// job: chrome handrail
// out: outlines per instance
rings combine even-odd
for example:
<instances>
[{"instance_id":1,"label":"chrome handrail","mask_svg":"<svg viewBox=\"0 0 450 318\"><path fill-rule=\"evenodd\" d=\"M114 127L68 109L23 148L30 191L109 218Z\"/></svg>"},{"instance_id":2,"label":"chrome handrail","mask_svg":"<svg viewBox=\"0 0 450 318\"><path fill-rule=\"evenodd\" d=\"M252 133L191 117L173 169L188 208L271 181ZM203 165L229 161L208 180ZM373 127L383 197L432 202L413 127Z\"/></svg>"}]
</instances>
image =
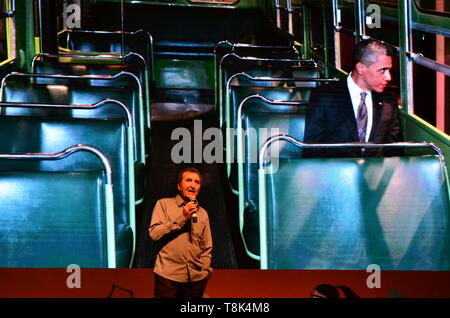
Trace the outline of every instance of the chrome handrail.
<instances>
[{"instance_id":1,"label":"chrome handrail","mask_svg":"<svg viewBox=\"0 0 450 318\"><path fill-rule=\"evenodd\" d=\"M228 79L226 87L226 91L228 92L231 85L231 81L235 78L241 76L247 77L249 79L255 81L282 81L303 82L336 82L340 80L337 78L318 78L296 77L277 77L263 76L259 77L257 76L253 76L245 72L240 72L234 74Z\"/></svg>"},{"instance_id":2,"label":"chrome handrail","mask_svg":"<svg viewBox=\"0 0 450 318\"><path fill-rule=\"evenodd\" d=\"M16 102L0 102L0 107L31 108L47 108L54 109L52 108L59 109L82 109L87 110L96 109L108 103L116 104L123 109L126 114L127 121L125 126L132 128L135 126L133 117L130 111L125 104L121 102L114 99L106 98L94 104L58 104L38 103Z\"/></svg>"},{"instance_id":3,"label":"chrome handrail","mask_svg":"<svg viewBox=\"0 0 450 318\"><path fill-rule=\"evenodd\" d=\"M113 60L122 60L125 62L126 59L133 57L137 57L144 65L145 69L148 69L148 65L144 57L138 53L130 52L124 55L123 54L117 55L111 55L105 54L92 56L88 55L76 54L59 54L43 53L39 53L34 56L32 60L31 68L34 73L35 67L35 63L38 58L75 58L83 60L83 59L88 60L96 59ZM115 53L113 52L104 52L107 53ZM76 52L81 52L80 50Z\"/></svg>"},{"instance_id":4,"label":"chrome handrail","mask_svg":"<svg viewBox=\"0 0 450 318\"><path fill-rule=\"evenodd\" d=\"M89 145L82 144L78 144L67 148L59 152L51 153L24 153L20 154L14 153L0 153L0 159L26 160L58 160L63 159L72 154L79 151L83 151L90 152L97 156L101 161L105 169L106 180L106 184L112 185L112 170L110 162L108 158L97 148Z\"/></svg>"},{"instance_id":5,"label":"chrome handrail","mask_svg":"<svg viewBox=\"0 0 450 318\"><path fill-rule=\"evenodd\" d=\"M248 100L253 99L260 99L267 103L277 105L285 105L298 106L307 105L310 103L307 101L292 101L272 100L267 98L259 94L253 94L243 99L239 105L237 113L237 118L242 120L242 113L244 106L244 105Z\"/></svg>"},{"instance_id":6,"label":"chrome handrail","mask_svg":"<svg viewBox=\"0 0 450 318\"><path fill-rule=\"evenodd\" d=\"M401 142L384 144L366 143L354 142L356 143L336 143L330 144L322 143L316 144L308 143L304 143L288 135L284 134L279 135L273 136L266 140L263 144L260 149L259 156L259 169L264 169L264 159L266 152L272 143L282 140L287 141L294 145L305 149L320 148L328 149L345 148L355 148L359 149L364 148L372 148L370 149L377 148L430 148L436 152L442 164L444 161L444 156L442 150L437 146L433 143L423 142L419 143L411 142Z\"/></svg>"},{"instance_id":7,"label":"chrome handrail","mask_svg":"<svg viewBox=\"0 0 450 318\"><path fill-rule=\"evenodd\" d=\"M295 62L301 63L303 62L312 63L314 68L318 67L316 62L312 59L300 59L272 58L265 58L249 56L239 56L238 54L234 53L229 53L224 55L221 59L219 65L221 66L218 68L222 68L222 64L225 58L233 57L236 58L240 60L255 61L265 61L284 62L288 62L297 63Z\"/></svg>"}]
</instances>

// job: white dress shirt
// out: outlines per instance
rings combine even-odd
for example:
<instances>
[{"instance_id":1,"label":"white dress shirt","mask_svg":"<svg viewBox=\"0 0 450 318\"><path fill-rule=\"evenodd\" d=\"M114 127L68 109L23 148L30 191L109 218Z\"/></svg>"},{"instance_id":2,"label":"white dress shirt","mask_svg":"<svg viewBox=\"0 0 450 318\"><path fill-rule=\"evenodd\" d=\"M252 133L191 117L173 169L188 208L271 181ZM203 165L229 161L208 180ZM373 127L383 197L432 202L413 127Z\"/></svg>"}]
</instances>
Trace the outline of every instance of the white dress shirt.
<instances>
[{"instance_id":1,"label":"white dress shirt","mask_svg":"<svg viewBox=\"0 0 450 318\"><path fill-rule=\"evenodd\" d=\"M366 92L367 94L365 98L365 102L367 110L367 117L368 115L366 134L365 141L367 142L369 138L372 127L373 115L373 109L372 96L370 91L365 91L358 86L353 80L350 73L347 78L347 84L350 94L353 108L355 117L357 120L357 113L358 109L361 99L361 92Z\"/></svg>"}]
</instances>

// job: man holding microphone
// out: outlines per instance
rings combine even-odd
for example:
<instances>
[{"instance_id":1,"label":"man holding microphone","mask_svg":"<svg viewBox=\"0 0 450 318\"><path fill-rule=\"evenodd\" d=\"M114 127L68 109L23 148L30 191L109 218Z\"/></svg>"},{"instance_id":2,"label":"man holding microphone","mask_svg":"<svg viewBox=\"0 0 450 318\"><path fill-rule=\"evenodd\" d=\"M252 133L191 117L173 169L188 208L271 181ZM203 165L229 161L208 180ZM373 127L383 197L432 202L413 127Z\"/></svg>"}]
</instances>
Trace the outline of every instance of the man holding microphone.
<instances>
[{"instance_id":1,"label":"man holding microphone","mask_svg":"<svg viewBox=\"0 0 450 318\"><path fill-rule=\"evenodd\" d=\"M202 178L200 172L194 168L188 168L181 171L178 176L178 195L171 198L164 198L157 201L153 211L149 232L151 238L161 243L162 247L157 256L154 271L155 279L154 298L202 298L207 282L212 273L211 262L212 239L207 211L198 205L197 198L201 186Z\"/></svg>"}]
</instances>

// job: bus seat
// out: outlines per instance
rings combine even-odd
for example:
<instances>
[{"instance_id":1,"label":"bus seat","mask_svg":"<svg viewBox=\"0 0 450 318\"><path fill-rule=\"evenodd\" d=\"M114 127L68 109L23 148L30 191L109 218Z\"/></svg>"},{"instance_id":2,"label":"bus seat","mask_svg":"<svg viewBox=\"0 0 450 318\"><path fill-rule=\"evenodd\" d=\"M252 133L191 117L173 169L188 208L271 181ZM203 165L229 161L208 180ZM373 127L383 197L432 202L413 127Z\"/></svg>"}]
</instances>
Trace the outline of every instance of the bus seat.
<instances>
[{"instance_id":1,"label":"bus seat","mask_svg":"<svg viewBox=\"0 0 450 318\"><path fill-rule=\"evenodd\" d=\"M145 126L145 116L140 95L139 90L133 77L126 73L119 74L116 78L108 77L101 81L106 82L109 86L94 87L90 85L89 80L83 77L65 78L50 76L49 79L53 81L53 84L40 84L32 81L41 78L39 74L11 73L5 77L2 83L2 93L0 98L2 102L34 103L57 104L94 104L106 98L117 100L127 106L133 116L134 126L133 124L134 150L136 161L144 164L146 153L149 149L146 145L149 133ZM102 107L97 110L92 111L78 110L60 110L40 108L19 108L9 107L2 110L1 114L12 115L22 115L26 116L31 115L50 116L91 117L96 118L100 115L108 115L108 117L123 117L123 111L115 111L116 107ZM129 83L126 85L122 85L115 82L120 78Z\"/></svg>"},{"instance_id":2,"label":"bus seat","mask_svg":"<svg viewBox=\"0 0 450 318\"><path fill-rule=\"evenodd\" d=\"M300 58L301 47L292 45L293 46L285 45L259 45L248 43L233 43L226 40L220 42L216 44L214 51L216 57L216 61L220 61L223 56L230 53L235 53L241 56L252 56L264 58L280 58L291 59Z\"/></svg>"},{"instance_id":3,"label":"bus seat","mask_svg":"<svg viewBox=\"0 0 450 318\"><path fill-rule=\"evenodd\" d=\"M100 165L100 160L96 158L97 163L92 170L83 169L46 171L26 171L20 169L18 164L14 170L4 169L3 164L8 161L19 161L4 154L0 154L0 193L0 204L2 208L0 212L0 267L59 267L64 268L71 264L76 264L82 268L115 267L110 261L108 254L108 237L112 232L107 221L110 210L105 193L105 188L108 182L105 178L105 168ZM27 155L35 161L35 156L41 154ZM60 160L64 161L78 152ZM87 155L94 157L91 153ZM59 161L50 161L55 163Z\"/></svg>"},{"instance_id":4,"label":"bus seat","mask_svg":"<svg viewBox=\"0 0 450 318\"><path fill-rule=\"evenodd\" d=\"M230 132L237 127L237 113L240 105L246 97L258 94L271 100L288 101L300 101L304 100L303 96L306 95L305 89L294 87L286 87L282 86L272 87L245 86L231 85L229 91L229 104L225 121L226 124L224 128L226 129L225 136L226 154L228 159L227 162L227 172L229 180L229 183L234 192L237 193L238 185L238 180L236 164L236 152L230 153L230 149L236 149L233 146L237 145L237 135L235 134L231 135ZM272 115L269 113L264 113L268 116ZM256 101L249 101L250 104ZM232 159L231 155L235 155Z\"/></svg>"},{"instance_id":5,"label":"bus seat","mask_svg":"<svg viewBox=\"0 0 450 318\"><path fill-rule=\"evenodd\" d=\"M246 248L250 256L256 258L259 256L259 223L258 180L258 155L260 147L269 137L280 134L288 134L302 140L304 135L305 115L307 106L302 103L297 104L294 102L284 104L256 97L249 100L241 106L242 117L238 123L237 150L238 184L239 208L241 234L245 243ZM285 158L294 158L300 155L301 151L297 148L291 145L287 145L277 150L280 157ZM239 135L240 131L244 134Z\"/></svg>"},{"instance_id":6,"label":"bus seat","mask_svg":"<svg viewBox=\"0 0 450 318\"><path fill-rule=\"evenodd\" d=\"M103 76L108 75L113 76L121 73L125 73L131 76L131 73L135 78L135 84L138 88L143 109L145 122L149 129L151 125L150 116L151 116L150 89L149 77L147 63L143 57L135 53L129 53L123 57L116 57L106 56L102 57L96 56L92 57L86 56L53 55L42 53L35 56L32 63L32 72L40 74L55 74L76 76L91 75ZM36 83L47 84L64 83L65 79L56 79L56 77L41 77L36 79ZM93 78L89 79L84 79L92 86L110 86L110 82L104 79ZM131 81L128 77L118 76L114 78L114 85L125 86L129 86ZM70 84L70 79L66 81Z\"/></svg>"},{"instance_id":7,"label":"bus seat","mask_svg":"<svg viewBox=\"0 0 450 318\"><path fill-rule=\"evenodd\" d=\"M134 224L134 193L131 185L134 185L133 175L129 166L131 159L128 155L126 130L123 119L92 119L70 118L69 119L13 116L1 116L0 121L0 136L10 136L10 133L20 127L26 131L34 131L34 136L23 133L17 134L12 142L0 143L0 152L4 153L31 152L52 153L76 144L87 144L96 147L108 157L111 162L113 183L116 244L117 267L129 267L132 256L132 251ZM19 164L22 170L35 171L46 171L65 170L70 171L76 168L82 169L77 159L80 155L85 157L84 153L77 153L63 160L57 161L40 161L33 166L24 166L22 162L12 161L2 165L2 169L14 171ZM92 161L83 161L84 166L91 169ZM69 192L66 196L72 196Z\"/></svg>"},{"instance_id":8,"label":"bus seat","mask_svg":"<svg viewBox=\"0 0 450 318\"><path fill-rule=\"evenodd\" d=\"M415 157L313 159L279 159L277 173L266 174L264 192L266 211L262 212L267 218L267 238L261 238L261 242L266 242L267 253L261 255L262 268L283 269L366 270L370 264L376 264L383 270L450 270L449 191L447 178L439 158L433 155Z\"/></svg>"},{"instance_id":9,"label":"bus seat","mask_svg":"<svg viewBox=\"0 0 450 318\"><path fill-rule=\"evenodd\" d=\"M51 74L74 75L80 76L85 75L114 75L120 72L128 72L137 76L143 85L147 85L144 74L145 74L147 65L143 57L135 53L130 53L123 57L117 56L110 56L100 57L60 55L53 55L42 53L35 56L32 63L32 72L42 74ZM53 84L53 80L49 78L40 78L39 83ZM93 79L91 84L97 86L108 85L103 81L98 81Z\"/></svg>"},{"instance_id":10,"label":"bus seat","mask_svg":"<svg viewBox=\"0 0 450 318\"><path fill-rule=\"evenodd\" d=\"M153 67L153 39L150 33L143 30L139 30L134 32L129 32L115 31L96 31L73 29L68 29L58 34L59 54L71 54L104 55L113 53L121 54L123 48L125 54L134 52L142 56L152 71ZM151 80L154 78L150 70ZM122 49L122 34L124 46Z\"/></svg>"},{"instance_id":11,"label":"bus seat","mask_svg":"<svg viewBox=\"0 0 450 318\"><path fill-rule=\"evenodd\" d=\"M275 58L267 59L255 57L244 57L233 53L224 55L220 61L217 77L216 90L216 110L218 113L220 126L222 126L226 116L225 112L227 96L227 86L230 79L238 73L243 73L255 77L298 77L315 79L319 77L319 68L313 60L287 59L277 59ZM238 79L243 85L252 86L278 86L280 82L270 81L254 81L252 85L243 76ZM302 87L306 85L314 87L315 83L306 84L301 82L296 82L294 86Z\"/></svg>"}]
</instances>

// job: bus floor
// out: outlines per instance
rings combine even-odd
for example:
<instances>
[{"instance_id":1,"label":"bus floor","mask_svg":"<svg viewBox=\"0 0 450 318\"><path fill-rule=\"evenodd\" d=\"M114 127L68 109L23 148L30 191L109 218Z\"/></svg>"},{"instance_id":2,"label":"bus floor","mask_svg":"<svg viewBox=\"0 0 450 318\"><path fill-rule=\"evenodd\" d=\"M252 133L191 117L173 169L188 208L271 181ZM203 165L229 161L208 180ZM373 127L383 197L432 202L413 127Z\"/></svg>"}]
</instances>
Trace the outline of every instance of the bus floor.
<instances>
[{"instance_id":1,"label":"bus floor","mask_svg":"<svg viewBox=\"0 0 450 318\"><path fill-rule=\"evenodd\" d=\"M148 232L152 211L157 200L166 197L174 197L177 193L177 175L180 170L187 167L197 168L202 174L203 180L198 199L200 205L208 212L213 240L212 264L213 268L224 269L247 268L258 268L258 263L248 257L245 253L240 236L238 226L238 209L237 198L230 190L226 175L226 165L222 162L206 163L202 155L206 147L211 141L202 139L204 131L211 127L219 127L214 110L200 114L194 118L185 119L152 121L150 163L147 169L147 190L142 208L136 212L137 232L137 241L133 267L138 268L150 268L154 267L156 256L160 248L158 242L152 241ZM188 157L184 162L179 163L177 156L186 154L186 152L180 152L181 144L185 145L186 140L189 145L182 151L187 151ZM184 134L181 138L177 133Z\"/></svg>"}]
</instances>

